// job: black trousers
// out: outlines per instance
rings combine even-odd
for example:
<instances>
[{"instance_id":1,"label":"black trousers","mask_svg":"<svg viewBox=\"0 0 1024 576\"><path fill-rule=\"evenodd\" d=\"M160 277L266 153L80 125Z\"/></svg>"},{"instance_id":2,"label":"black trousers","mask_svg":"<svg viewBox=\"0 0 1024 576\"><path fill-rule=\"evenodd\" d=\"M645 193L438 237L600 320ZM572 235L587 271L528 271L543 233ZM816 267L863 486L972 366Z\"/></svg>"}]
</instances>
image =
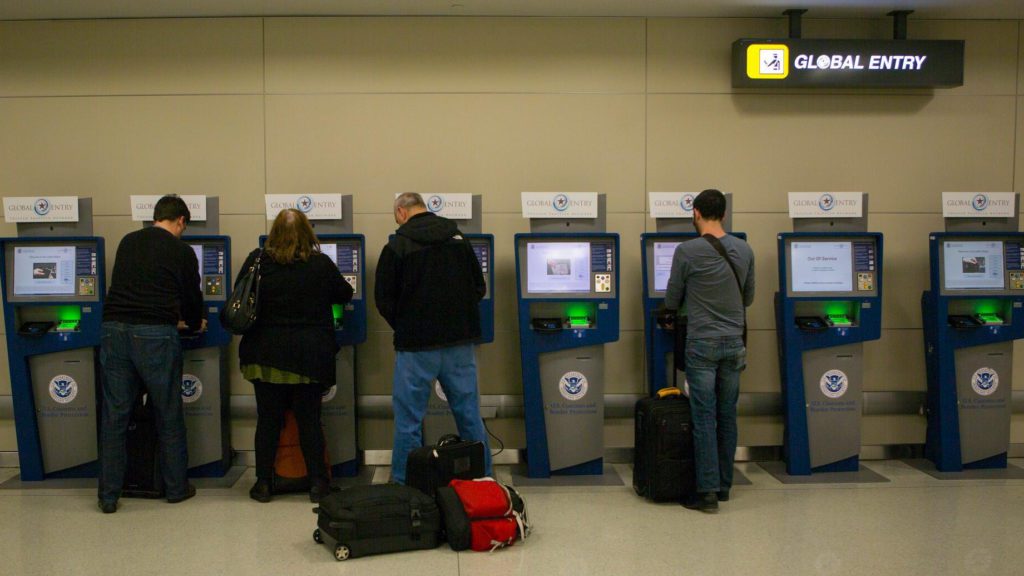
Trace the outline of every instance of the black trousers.
<instances>
[{"instance_id":1,"label":"black trousers","mask_svg":"<svg viewBox=\"0 0 1024 576\"><path fill-rule=\"evenodd\" d=\"M271 480L274 475L274 462L286 410L292 409L298 425L299 441L310 479L314 483L319 480L326 481L327 475L324 463L324 442L321 424L321 394L323 389L320 384L278 384L254 381L258 417L255 437L256 471L257 478Z\"/></svg>"}]
</instances>

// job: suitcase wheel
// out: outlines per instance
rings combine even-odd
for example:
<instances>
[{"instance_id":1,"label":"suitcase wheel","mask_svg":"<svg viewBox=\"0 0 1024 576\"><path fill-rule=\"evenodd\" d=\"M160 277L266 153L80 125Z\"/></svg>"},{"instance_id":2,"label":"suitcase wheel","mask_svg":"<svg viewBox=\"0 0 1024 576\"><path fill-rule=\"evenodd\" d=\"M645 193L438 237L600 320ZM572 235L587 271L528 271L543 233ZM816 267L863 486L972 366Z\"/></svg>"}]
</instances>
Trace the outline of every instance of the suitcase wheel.
<instances>
[{"instance_id":1,"label":"suitcase wheel","mask_svg":"<svg viewBox=\"0 0 1024 576\"><path fill-rule=\"evenodd\" d=\"M334 555L337 561L343 561L349 558L350 554L350 550L346 545L338 544L334 550Z\"/></svg>"},{"instance_id":2,"label":"suitcase wheel","mask_svg":"<svg viewBox=\"0 0 1024 576\"><path fill-rule=\"evenodd\" d=\"M321 532L319 528L318 528L314 530L313 535L313 540L318 544L323 544L324 542Z\"/></svg>"}]
</instances>

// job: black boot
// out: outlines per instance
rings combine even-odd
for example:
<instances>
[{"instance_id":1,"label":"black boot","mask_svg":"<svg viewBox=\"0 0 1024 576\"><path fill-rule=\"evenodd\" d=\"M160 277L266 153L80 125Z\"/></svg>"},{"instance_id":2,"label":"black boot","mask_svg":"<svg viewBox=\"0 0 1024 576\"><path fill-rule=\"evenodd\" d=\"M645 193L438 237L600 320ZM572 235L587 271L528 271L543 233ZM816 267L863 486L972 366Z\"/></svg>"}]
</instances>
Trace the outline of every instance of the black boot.
<instances>
[{"instance_id":1,"label":"black boot","mask_svg":"<svg viewBox=\"0 0 1024 576\"><path fill-rule=\"evenodd\" d=\"M322 498L328 495L331 491L330 481L326 478L321 478L312 482L312 483L309 493L310 502L315 503L319 503Z\"/></svg>"},{"instance_id":2,"label":"black boot","mask_svg":"<svg viewBox=\"0 0 1024 576\"><path fill-rule=\"evenodd\" d=\"M249 491L250 498L257 501L264 503L271 501L273 493L273 485L271 480L263 478L258 478L256 482Z\"/></svg>"},{"instance_id":3,"label":"black boot","mask_svg":"<svg viewBox=\"0 0 1024 576\"><path fill-rule=\"evenodd\" d=\"M692 495L688 495L681 500L681 505L688 509L701 511L707 513L715 513L719 510L717 494L714 492L705 492Z\"/></svg>"}]
</instances>

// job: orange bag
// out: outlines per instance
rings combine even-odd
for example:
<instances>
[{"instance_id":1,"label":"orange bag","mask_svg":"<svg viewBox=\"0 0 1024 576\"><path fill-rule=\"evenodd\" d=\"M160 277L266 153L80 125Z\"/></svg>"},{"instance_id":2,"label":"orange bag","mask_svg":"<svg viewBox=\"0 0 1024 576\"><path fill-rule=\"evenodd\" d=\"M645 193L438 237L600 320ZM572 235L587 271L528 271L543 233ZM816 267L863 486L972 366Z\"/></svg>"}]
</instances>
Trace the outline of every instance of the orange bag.
<instances>
[{"instance_id":1,"label":"orange bag","mask_svg":"<svg viewBox=\"0 0 1024 576\"><path fill-rule=\"evenodd\" d=\"M297 422L292 410L286 410L285 416L276 453L274 468L274 493L305 492L309 491L311 486L306 465L300 446ZM324 446L324 461L328 477L331 478L331 469L325 441Z\"/></svg>"}]
</instances>

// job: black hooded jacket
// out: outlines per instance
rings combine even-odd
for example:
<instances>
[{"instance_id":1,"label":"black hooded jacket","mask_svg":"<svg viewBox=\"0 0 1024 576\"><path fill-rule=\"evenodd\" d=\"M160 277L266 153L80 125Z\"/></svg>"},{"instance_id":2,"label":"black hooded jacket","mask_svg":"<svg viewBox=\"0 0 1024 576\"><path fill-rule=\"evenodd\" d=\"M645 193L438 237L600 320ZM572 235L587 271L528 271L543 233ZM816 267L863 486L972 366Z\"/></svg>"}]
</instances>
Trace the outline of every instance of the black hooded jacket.
<instances>
[{"instance_id":1,"label":"black hooded jacket","mask_svg":"<svg viewBox=\"0 0 1024 576\"><path fill-rule=\"evenodd\" d=\"M381 252L376 271L375 299L377 309L394 330L394 345L396 350L411 351L432 349L478 341L481 336L480 319L478 303L487 292L481 268L469 242L462 235L453 221L428 212L413 215L396 233Z\"/></svg>"}]
</instances>

